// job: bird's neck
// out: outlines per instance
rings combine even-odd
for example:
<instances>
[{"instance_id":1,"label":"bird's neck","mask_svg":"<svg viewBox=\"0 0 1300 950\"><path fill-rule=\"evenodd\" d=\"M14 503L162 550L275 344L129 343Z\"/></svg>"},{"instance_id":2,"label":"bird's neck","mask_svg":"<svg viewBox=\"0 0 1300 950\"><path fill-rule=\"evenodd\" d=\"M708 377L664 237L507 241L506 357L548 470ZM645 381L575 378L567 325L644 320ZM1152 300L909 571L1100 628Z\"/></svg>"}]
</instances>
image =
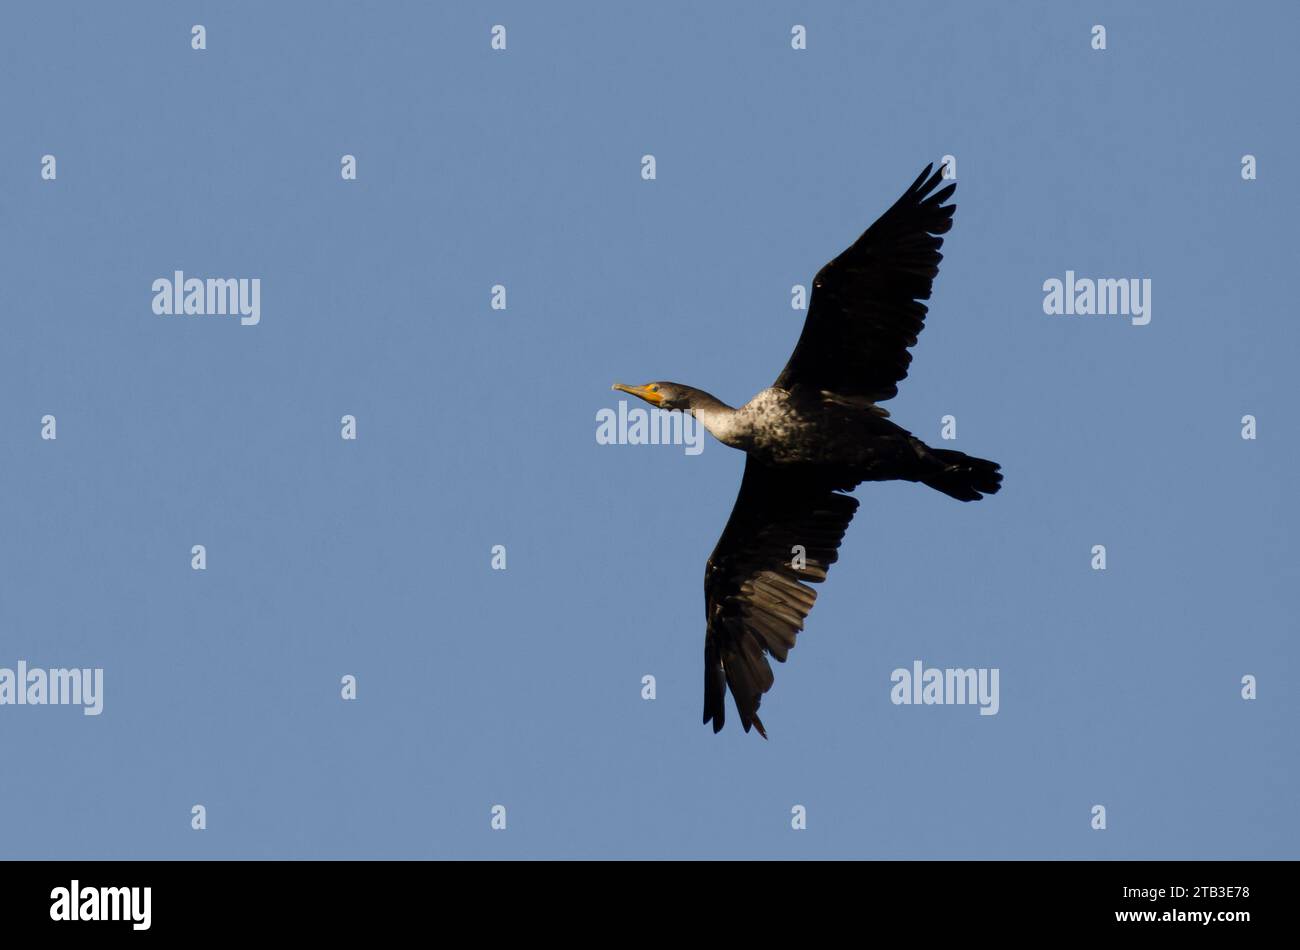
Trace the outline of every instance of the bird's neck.
<instances>
[{"instance_id":1,"label":"bird's neck","mask_svg":"<svg viewBox=\"0 0 1300 950\"><path fill-rule=\"evenodd\" d=\"M692 394L690 411L706 430L722 443L735 447L741 447L743 438L738 411L710 394L697 390Z\"/></svg>"}]
</instances>

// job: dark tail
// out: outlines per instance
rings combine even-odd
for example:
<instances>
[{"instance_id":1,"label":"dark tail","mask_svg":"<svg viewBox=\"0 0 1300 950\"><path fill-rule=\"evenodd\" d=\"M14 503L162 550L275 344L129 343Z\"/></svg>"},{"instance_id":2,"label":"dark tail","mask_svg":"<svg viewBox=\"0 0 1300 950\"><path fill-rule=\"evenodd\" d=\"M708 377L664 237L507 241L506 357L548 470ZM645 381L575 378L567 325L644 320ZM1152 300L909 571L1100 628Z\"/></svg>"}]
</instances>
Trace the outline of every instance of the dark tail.
<instances>
[{"instance_id":1,"label":"dark tail","mask_svg":"<svg viewBox=\"0 0 1300 950\"><path fill-rule=\"evenodd\" d=\"M919 481L956 499L964 501L974 501L998 492L1001 486L1002 478L999 465L991 461L970 456L958 451L928 448L928 456L934 460L933 470Z\"/></svg>"}]
</instances>

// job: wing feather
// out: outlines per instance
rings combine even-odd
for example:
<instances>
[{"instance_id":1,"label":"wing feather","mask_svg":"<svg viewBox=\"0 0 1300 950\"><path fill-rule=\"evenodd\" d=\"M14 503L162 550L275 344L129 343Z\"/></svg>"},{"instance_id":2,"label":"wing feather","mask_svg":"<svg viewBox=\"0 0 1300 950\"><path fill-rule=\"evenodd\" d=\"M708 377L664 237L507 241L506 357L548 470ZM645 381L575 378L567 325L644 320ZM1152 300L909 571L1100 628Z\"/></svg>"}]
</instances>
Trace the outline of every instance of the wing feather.
<instances>
[{"instance_id":1,"label":"wing feather","mask_svg":"<svg viewBox=\"0 0 1300 950\"><path fill-rule=\"evenodd\" d=\"M898 383L907 376L911 353L924 324L933 283L941 260L942 235L950 230L956 206L943 204L955 192L955 183L938 189L943 173L928 166L905 193L848 248L817 273L808 312L800 339L775 385L787 391L799 386L870 404L895 397Z\"/></svg>"},{"instance_id":2,"label":"wing feather","mask_svg":"<svg viewBox=\"0 0 1300 950\"><path fill-rule=\"evenodd\" d=\"M725 721L725 689L730 689L746 733L753 727L767 737L757 713L762 697L775 680L767 656L784 663L817 597L810 585L824 580L859 502L836 489L853 487L843 477L833 478L821 472L780 469L749 459L733 511L707 564L705 580L706 617L704 722L719 732ZM803 548L802 558L796 561L795 546Z\"/></svg>"}]
</instances>

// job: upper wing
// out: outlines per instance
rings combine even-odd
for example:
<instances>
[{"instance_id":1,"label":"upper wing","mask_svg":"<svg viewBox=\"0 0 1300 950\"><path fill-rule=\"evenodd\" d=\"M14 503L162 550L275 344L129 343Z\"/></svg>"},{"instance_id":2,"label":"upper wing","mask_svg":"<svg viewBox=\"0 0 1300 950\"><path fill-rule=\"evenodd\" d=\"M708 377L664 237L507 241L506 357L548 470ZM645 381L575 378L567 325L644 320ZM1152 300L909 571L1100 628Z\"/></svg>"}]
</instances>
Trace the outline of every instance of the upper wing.
<instances>
[{"instance_id":1,"label":"upper wing","mask_svg":"<svg viewBox=\"0 0 1300 950\"><path fill-rule=\"evenodd\" d=\"M788 390L798 385L874 402L895 397L898 382L906 377L911 358L908 348L915 344L928 308L918 301L928 299L940 262L941 235L951 228L955 205L942 206L955 190L955 183L933 192L942 179L942 168L931 176L932 165L927 167L909 189L847 249L819 271L815 279L808 315L798 344L774 386Z\"/></svg>"},{"instance_id":2,"label":"upper wing","mask_svg":"<svg viewBox=\"0 0 1300 950\"><path fill-rule=\"evenodd\" d=\"M706 615L704 723L712 721L715 734L723 727L725 716L725 685L730 687L746 733L753 724L767 738L757 712L762 696L774 683L766 652L783 663L817 596L807 584L823 581L859 502L835 489L854 487L851 483L837 483L823 476L775 469L749 458L733 512L706 566L705 585ZM796 546L802 546L802 558L797 557Z\"/></svg>"}]
</instances>

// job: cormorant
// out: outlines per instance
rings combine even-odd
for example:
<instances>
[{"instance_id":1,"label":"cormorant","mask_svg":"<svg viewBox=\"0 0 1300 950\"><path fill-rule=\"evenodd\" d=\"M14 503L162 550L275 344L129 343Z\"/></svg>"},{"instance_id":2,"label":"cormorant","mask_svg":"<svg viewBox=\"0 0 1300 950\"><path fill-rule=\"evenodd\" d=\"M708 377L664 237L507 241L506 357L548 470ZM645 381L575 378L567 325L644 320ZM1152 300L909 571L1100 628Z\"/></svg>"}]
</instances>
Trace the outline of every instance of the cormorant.
<instances>
[{"instance_id":1,"label":"cormorant","mask_svg":"<svg viewBox=\"0 0 1300 950\"><path fill-rule=\"evenodd\" d=\"M998 492L1002 477L997 463L949 450L932 448L892 421L878 403L896 395L924 320L943 241L957 206L943 203L955 192L955 183L936 191L943 177L930 166L872 226L817 274L806 320L796 347L776 382L737 410L702 390L670 382L613 386L662 409L689 412L717 439L748 454L741 486L730 517L705 568L706 621L703 722L718 732L725 722L725 690L729 686L746 733L753 725L765 739L767 733L757 714L762 695L773 685L773 676L766 653L783 663L817 597L809 584L824 581L859 502L845 493L862 482L900 479L919 482L964 502Z\"/></svg>"}]
</instances>

